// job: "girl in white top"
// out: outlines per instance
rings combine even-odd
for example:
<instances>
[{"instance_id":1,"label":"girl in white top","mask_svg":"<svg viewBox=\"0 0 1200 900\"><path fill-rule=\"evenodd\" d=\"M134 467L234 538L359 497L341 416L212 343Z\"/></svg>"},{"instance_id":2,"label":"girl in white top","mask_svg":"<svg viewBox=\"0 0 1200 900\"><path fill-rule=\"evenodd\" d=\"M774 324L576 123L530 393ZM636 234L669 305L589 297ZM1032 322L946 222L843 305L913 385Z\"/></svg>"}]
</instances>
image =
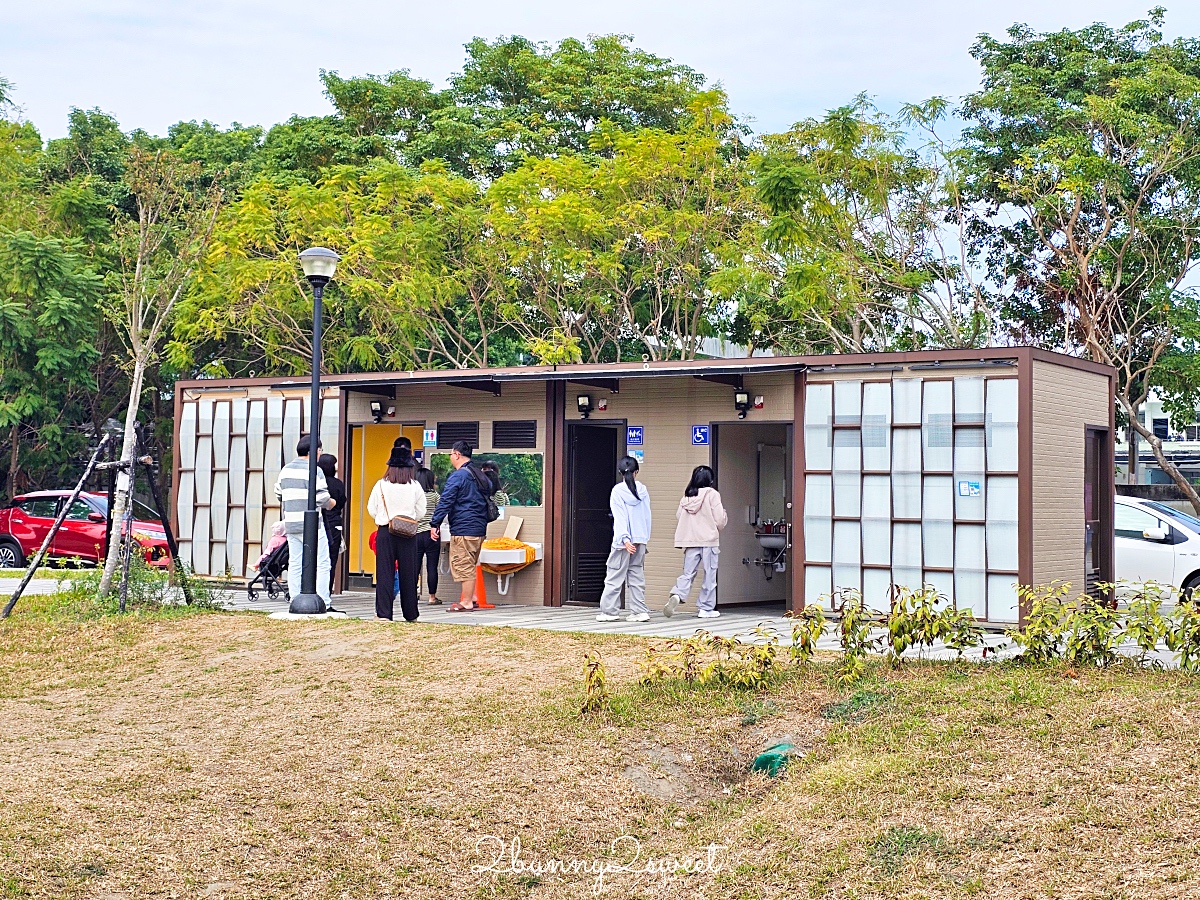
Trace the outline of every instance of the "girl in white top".
<instances>
[{"instance_id":1,"label":"girl in white top","mask_svg":"<svg viewBox=\"0 0 1200 900\"><path fill-rule=\"evenodd\" d=\"M416 620L419 614L417 594L418 562L417 539L393 534L389 529L390 520L400 515L420 522L425 515L427 506L425 491L415 479L416 463L407 447L393 448L385 475L373 487L366 508L378 527L376 542L376 613L379 618L392 620L394 611L396 571L399 571L399 591L403 616L407 622Z\"/></svg>"}]
</instances>

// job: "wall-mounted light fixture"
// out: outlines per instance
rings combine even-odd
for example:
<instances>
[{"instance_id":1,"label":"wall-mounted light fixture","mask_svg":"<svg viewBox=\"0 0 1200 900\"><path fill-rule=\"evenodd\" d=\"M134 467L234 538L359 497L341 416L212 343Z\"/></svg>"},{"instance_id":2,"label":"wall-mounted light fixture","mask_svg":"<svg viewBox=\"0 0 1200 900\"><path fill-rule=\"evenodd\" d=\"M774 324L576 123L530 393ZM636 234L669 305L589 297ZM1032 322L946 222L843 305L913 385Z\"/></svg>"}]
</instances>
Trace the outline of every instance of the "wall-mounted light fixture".
<instances>
[{"instance_id":1,"label":"wall-mounted light fixture","mask_svg":"<svg viewBox=\"0 0 1200 900\"><path fill-rule=\"evenodd\" d=\"M381 401L371 400L369 405L373 421L377 424L381 422L383 414L383 409Z\"/></svg>"},{"instance_id":2,"label":"wall-mounted light fixture","mask_svg":"<svg viewBox=\"0 0 1200 900\"><path fill-rule=\"evenodd\" d=\"M744 419L751 406L750 394L744 390L735 390L734 401L735 408L738 412L738 417Z\"/></svg>"},{"instance_id":3,"label":"wall-mounted light fixture","mask_svg":"<svg viewBox=\"0 0 1200 900\"><path fill-rule=\"evenodd\" d=\"M386 412L386 416L389 418L395 418L396 412L396 407L393 405L388 405Z\"/></svg>"},{"instance_id":4,"label":"wall-mounted light fixture","mask_svg":"<svg viewBox=\"0 0 1200 900\"><path fill-rule=\"evenodd\" d=\"M577 395L577 407L581 417L586 420L589 416L593 409L591 396L587 395Z\"/></svg>"}]
</instances>

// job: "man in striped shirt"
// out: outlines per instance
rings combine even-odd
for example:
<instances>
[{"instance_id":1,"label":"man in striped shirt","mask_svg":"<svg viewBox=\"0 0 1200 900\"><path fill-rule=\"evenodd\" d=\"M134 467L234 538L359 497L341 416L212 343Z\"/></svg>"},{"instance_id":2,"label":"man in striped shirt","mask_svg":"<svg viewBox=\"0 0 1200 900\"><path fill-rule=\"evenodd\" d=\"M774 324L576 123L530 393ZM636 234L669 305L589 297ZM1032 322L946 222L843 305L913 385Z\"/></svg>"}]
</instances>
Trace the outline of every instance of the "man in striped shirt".
<instances>
[{"instance_id":1,"label":"man in striped shirt","mask_svg":"<svg viewBox=\"0 0 1200 900\"><path fill-rule=\"evenodd\" d=\"M281 519L284 523L289 552L288 585L289 594L293 597L300 593L302 581L304 515L308 505L309 455L312 443L311 436L306 434L299 439L296 449L297 457L281 469L275 487L275 494L280 503ZM331 564L328 541L317 539L317 592L329 611L334 611L330 603L330 576ZM331 507L334 503L330 495L324 473L317 468L316 501L318 510ZM318 453L321 446L318 438L316 446Z\"/></svg>"}]
</instances>

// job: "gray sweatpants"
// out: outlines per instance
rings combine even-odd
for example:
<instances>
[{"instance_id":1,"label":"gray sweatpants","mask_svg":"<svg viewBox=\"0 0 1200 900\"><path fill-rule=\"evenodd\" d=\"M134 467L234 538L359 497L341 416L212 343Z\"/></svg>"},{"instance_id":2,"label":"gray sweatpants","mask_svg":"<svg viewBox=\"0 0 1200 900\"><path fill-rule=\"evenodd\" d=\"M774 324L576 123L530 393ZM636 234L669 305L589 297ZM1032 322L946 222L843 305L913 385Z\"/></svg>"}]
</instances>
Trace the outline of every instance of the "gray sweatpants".
<instances>
[{"instance_id":1,"label":"gray sweatpants","mask_svg":"<svg viewBox=\"0 0 1200 900\"><path fill-rule=\"evenodd\" d=\"M687 600L699 567L703 564L704 576L697 602L697 609L703 611L714 610L716 605L717 576L719 547L694 547L684 548L683 571L670 593L677 597L683 602Z\"/></svg>"},{"instance_id":2,"label":"gray sweatpants","mask_svg":"<svg viewBox=\"0 0 1200 900\"><path fill-rule=\"evenodd\" d=\"M620 593L623 585L626 592L626 609L632 613L648 612L645 600L645 583L644 562L646 551L646 545L638 544L635 554L631 554L623 547L612 548L607 561L607 571L603 590L600 601L600 612L609 615L617 615L620 610Z\"/></svg>"}]
</instances>

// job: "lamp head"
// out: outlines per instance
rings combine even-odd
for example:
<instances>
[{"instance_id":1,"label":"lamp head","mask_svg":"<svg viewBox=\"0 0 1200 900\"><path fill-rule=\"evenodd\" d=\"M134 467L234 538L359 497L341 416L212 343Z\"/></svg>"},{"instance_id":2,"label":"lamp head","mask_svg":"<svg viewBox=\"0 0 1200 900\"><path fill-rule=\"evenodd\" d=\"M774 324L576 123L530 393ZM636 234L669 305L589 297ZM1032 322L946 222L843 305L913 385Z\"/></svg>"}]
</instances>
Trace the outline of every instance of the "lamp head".
<instances>
[{"instance_id":1,"label":"lamp head","mask_svg":"<svg viewBox=\"0 0 1200 900\"><path fill-rule=\"evenodd\" d=\"M313 247L300 252L299 257L306 278L313 284L325 284L333 278L340 257L336 252L324 247Z\"/></svg>"},{"instance_id":2,"label":"lamp head","mask_svg":"<svg viewBox=\"0 0 1200 900\"><path fill-rule=\"evenodd\" d=\"M737 410L739 418L745 418L748 410L751 408L750 396L747 390L736 390L734 399L735 401L735 409Z\"/></svg>"},{"instance_id":3,"label":"lamp head","mask_svg":"<svg viewBox=\"0 0 1200 900\"><path fill-rule=\"evenodd\" d=\"M593 409L591 396L587 395L577 395L577 408L582 418L587 419Z\"/></svg>"}]
</instances>

